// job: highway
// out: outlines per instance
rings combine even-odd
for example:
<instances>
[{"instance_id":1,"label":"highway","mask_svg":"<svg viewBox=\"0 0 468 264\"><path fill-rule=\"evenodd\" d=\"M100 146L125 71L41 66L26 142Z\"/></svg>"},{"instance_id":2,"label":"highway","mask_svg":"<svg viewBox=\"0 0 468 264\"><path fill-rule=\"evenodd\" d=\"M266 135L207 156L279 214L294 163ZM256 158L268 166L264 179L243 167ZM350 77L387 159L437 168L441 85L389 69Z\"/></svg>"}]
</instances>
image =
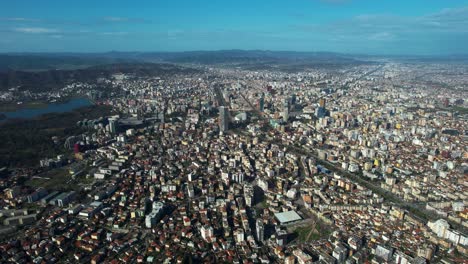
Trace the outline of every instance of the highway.
<instances>
[{"instance_id":1,"label":"highway","mask_svg":"<svg viewBox=\"0 0 468 264\"><path fill-rule=\"evenodd\" d=\"M352 82L350 83L345 83L342 87L341 85L341 89L349 89L349 85L355 83L376 72L383 68L385 65L386 64L382 64L375 68L375 69L363 74L358 78Z\"/></svg>"},{"instance_id":2,"label":"highway","mask_svg":"<svg viewBox=\"0 0 468 264\"><path fill-rule=\"evenodd\" d=\"M215 92L219 107L220 106L222 106L227 107L224 98L220 89L220 85L219 84L215 84L214 87L214 92ZM230 124L232 122L232 118L229 110L228 113L228 120Z\"/></svg>"}]
</instances>

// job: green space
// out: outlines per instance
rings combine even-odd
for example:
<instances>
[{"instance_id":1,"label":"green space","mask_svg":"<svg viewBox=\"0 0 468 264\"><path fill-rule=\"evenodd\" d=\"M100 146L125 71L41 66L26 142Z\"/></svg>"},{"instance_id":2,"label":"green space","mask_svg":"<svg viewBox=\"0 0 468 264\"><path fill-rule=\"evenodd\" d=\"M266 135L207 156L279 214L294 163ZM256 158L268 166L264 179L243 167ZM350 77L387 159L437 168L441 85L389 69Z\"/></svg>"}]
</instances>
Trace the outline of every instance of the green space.
<instances>
[{"instance_id":1,"label":"green space","mask_svg":"<svg viewBox=\"0 0 468 264\"><path fill-rule=\"evenodd\" d=\"M83 133L84 129L76 126L77 122L86 118L92 119L111 114L111 107L107 106L95 105L74 110L70 112L46 114L34 119L26 119L6 121L0 125L0 167L6 166L13 167L37 167L41 158L52 158L68 152L63 146L64 139L69 136ZM59 143L55 144L51 137L57 137Z\"/></svg>"},{"instance_id":2,"label":"green space","mask_svg":"<svg viewBox=\"0 0 468 264\"><path fill-rule=\"evenodd\" d=\"M310 241L310 240L307 239L310 233L316 233L313 227L314 226L307 226L303 227L299 227L294 230L295 235L297 235L297 240L302 243Z\"/></svg>"},{"instance_id":3,"label":"green space","mask_svg":"<svg viewBox=\"0 0 468 264\"><path fill-rule=\"evenodd\" d=\"M458 111L461 114L468 114L468 108L457 106L456 106L452 107L453 112L454 111Z\"/></svg>"},{"instance_id":4,"label":"green space","mask_svg":"<svg viewBox=\"0 0 468 264\"><path fill-rule=\"evenodd\" d=\"M331 227L322 222L318 220L311 224L310 224L303 226L298 227L292 232L294 233L296 238L299 243L305 243L321 239L325 239L328 238L331 233Z\"/></svg>"},{"instance_id":5,"label":"green space","mask_svg":"<svg viewBox=\"0 0 468 264\"><path fill-rule=\"evenodd\" d=\"M76 178L76 182L77 181L80 183L78 184L88 185L93 184L95 181L93 177L87 177L82 175Z\"/></svg>"},{"instance_id":6,"label":"green space","mask_svg":"<svg viewBox=\"0 0 468 264\"><path fill-rule=\"evenodd\" d=\"M81 185L85 184L92 184L95 180L92 178L86 178L85 173L82 174L74 179L69 172L69 167L67 166L61 168L53 169L40 174L35 177L30 179L25 182L25 185L35 188L42 187L48 190L67 191L73 190L78 192L81 188Z\"/></svg>"},{"instance_id":7,"label":"green space","mask_svg":"<svg viewBox=\"0 0 468 264\"><path fill-rule=\"evenodd\" d=\"M32 187L36 188L41 187L45 188L49 190L64 190L73 189L74 184L69 184L70 179L71 181L71 176L66 167L51 170L46 172L39 175L40 178L33 178L25 182L25 184Z\"/></svg>"}]
</instances>

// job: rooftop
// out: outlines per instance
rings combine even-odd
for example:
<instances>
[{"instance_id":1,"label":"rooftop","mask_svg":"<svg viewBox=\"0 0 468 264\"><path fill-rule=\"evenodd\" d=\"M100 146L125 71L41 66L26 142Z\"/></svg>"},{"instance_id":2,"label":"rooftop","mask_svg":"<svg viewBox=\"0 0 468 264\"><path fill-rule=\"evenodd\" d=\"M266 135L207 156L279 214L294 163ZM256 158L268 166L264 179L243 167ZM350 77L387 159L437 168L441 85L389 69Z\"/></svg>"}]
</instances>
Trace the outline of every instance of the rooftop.
<instances>
[{"instance_id":1,"label":"rooftop","mask_svg":"<svg viewBox=\"0 0 468 264\"><path fill-rule=\"evenodd\" d=\"M288 211L286 212L276 213L275 216L281 224L286 224L291 222L298 221L302 219L295 211Z\"/></svg>"}]
</instances>

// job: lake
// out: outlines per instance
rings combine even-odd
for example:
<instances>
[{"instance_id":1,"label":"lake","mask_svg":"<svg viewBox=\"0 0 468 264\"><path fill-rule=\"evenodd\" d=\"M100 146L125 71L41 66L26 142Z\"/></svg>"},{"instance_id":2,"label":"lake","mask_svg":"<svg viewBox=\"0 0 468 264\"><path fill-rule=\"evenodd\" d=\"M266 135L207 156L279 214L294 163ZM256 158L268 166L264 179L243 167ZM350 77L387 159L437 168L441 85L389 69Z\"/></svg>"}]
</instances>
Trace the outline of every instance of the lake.
<instances>
[{"instance_id":1,"label":"lake","mask_svg":"<svg viewBox=\"0 0 468 264\"><path fill-rule=\"evenodd\" d=\"M91 101L85 98L75 98L63 103L52 103L48 104L46 108L22 108L12 112L0 112L2 114L6 116L6 119L13 119L17 118L26 119L37 117L44 114L53 113L59 113L68 112L77 109L77 108L89 106L93 104Z\"/></svg>"}]
</instances>

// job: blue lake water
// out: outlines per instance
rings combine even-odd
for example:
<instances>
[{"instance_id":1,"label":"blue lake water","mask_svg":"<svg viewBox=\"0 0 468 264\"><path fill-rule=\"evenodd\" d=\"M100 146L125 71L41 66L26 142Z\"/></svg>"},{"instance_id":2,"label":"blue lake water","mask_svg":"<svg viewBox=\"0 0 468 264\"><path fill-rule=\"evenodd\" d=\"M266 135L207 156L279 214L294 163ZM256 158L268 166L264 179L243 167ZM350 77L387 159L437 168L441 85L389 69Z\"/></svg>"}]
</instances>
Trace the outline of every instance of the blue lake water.
<instances>
[{"instance_id":1,"label":"blue lake water","mask_svg":"<svg viewBox=\"0 0 468 264\"><path fill-rule=\"evenodd\" d=\"M47 105L47 107L38 109L32 108L23 108L13 112L0 112L6 116L6 119L22 118L23 119L33 118L44 114L53 113L59 113L68 112L78 108L92 105L91 101L85 98L76 98L68 101L64 103L51 103Z\"/></svg>"}]
</instances>

